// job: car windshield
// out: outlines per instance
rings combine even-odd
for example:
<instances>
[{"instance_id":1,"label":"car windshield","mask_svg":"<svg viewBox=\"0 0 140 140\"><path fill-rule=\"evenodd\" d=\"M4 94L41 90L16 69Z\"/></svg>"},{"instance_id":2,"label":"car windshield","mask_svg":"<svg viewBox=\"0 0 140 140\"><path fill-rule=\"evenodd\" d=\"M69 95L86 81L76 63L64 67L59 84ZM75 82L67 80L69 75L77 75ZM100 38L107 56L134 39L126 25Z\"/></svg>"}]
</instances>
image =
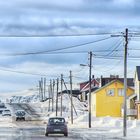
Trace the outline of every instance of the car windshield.
<instances>
[{"instance_id":1,"label":"car windshield","mask_svg":"<svg viewBox=\"0 0 140 140\"><path fill-rule=\"evenodd\" d=\"M50 118L49 121L50 124L64 124L65 123L65 119L63 118Z\"/></svg>"},{"instance_id":2,"label":"car windshield","mask_svg":"<svg viewBox=\"0 0 140 140\"><path fill-rule=\"evenodd\" d=\"M10 113L10 110L5 110L2 112L6 113Z\"/></svg>"},{"instance_id":3,"label":"car windshield","mask_svg":"<svg viewBox=\"0 0 140 140\"><path fill-rule=\"evenodd\" d=\"M16 115L19 116L24 116L25 114L25 112L23 111L20 111L16 112Z\"/></svg>"}]
</instances>

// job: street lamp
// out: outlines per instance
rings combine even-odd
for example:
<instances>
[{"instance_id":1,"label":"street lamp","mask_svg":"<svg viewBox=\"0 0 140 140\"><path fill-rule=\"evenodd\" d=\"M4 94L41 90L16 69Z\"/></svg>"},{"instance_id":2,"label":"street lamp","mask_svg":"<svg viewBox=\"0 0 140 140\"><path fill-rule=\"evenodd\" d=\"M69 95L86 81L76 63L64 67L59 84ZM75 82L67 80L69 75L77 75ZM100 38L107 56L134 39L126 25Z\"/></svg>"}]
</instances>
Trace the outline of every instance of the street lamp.
<instances>
[{"instance_id":1,"label":"street lamp","mask_svg":"<svg viewBox=\"0 0 140 140\"><path fill-rule=\"evenodd\" d=\"M89 58L89 65L81 64L79 65L82 66L88 66L89 68L89 94L88 105L89 119L89 128L91 128L91 75L92 61L92 52L89 52L90 57Z\"/></svg>"}]
</instances>

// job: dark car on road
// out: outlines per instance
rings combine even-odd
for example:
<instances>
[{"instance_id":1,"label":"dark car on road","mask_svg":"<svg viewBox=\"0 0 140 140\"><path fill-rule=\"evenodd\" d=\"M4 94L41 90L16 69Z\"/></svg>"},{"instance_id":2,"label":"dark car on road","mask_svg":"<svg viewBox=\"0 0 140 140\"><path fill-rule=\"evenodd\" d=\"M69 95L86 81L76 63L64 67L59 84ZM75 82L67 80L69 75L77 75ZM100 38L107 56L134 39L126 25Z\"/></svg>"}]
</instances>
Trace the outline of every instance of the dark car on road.
<instances>
[{"instance_id":1,"label":"dark car on road","mask_svg":"<svg viewBox=\"0 0 140 140\"><path fill-rule=\"evenodd\" d=\"M45 135L48 136L48 134L64 134L64 136L68 136L68 131L67 124L65 120L65 118L61 117L52 117L50 118L49 119L47 125L46 131Z\"/></svg>"},{"instance_id":2,"label":"dark car on road","mask_svg":"<svg viewBox=\"0 0 140 140\"><path fill-rule=\"evenodd\" d=\"M24 110L17 110L15 114L16 114L16 121L20 120L24 120L25 122L25 114L26 114Z\"/></svg>"}]
</instances>

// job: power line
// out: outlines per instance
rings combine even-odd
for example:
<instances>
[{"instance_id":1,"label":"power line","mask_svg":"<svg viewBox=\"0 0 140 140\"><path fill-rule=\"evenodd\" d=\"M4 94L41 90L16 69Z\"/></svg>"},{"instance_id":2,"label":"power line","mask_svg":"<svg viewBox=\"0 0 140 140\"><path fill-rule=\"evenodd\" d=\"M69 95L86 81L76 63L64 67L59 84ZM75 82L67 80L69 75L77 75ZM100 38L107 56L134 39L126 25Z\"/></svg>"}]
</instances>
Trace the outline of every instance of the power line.
<instances>
[{"instance_id":1,"label":"power line","mask_svg":"<svg viewBox=\"0 0 140 140\"><path fill-rule=\"evenodd\" d=\"M46 53L42 53L45 55L58 55L63 54L61 55L66 54L86 54L90 51L70 51L64 52L60 51L62 52L54 52ZM92 52L96 53L105 52L109 52L113 50L95 50L94 52L94 49ZM0 55L3 56L20 56L22 55L9 54L5 54L1 53ZM117 52L121 52L125 50L121 50L117 49L112 51ZM140 49L139 48L139 50L140 50ZM41 54L41 55L42 55L43 54Z\"/></svg>"},{"instance_id":2,"label":"power line","mask_svg":"<svg viewBox=\"0 0 140 140\"><path fill-rule=\"evenodd\" d=\"M104 56L108 56L111 55L114 51L115 53L115 50L119 48L122 43L122 39L120 42L115 45L114 49L113 49L107 54Z\"/></svg>"},{"instance_id":3,"label":"power line","mask_svg":"<svg viewBox=\"0 0 140 140\"><path fill-rule=\"evenodd\" d=\"M99 56L94 56L94 58L103 59L110 59L108 60L116 59L117 60L123 57L124 56L109 56L107 57L103 55L97 55ZM131 60L140 60L140 56L128 56L128 59Z\"/></svg>"},{"instance_id":4,"label":"power line","mask_svg":"<svg viewBox=\"0 0 140 140\"><path fill-rule=\"evenodd\" d=\"M128 50L135 51L140 50L139 48L128 48Z\"/></svg>"},{"instance_id":5,"label":"power line","mask_svg":"<svg viewBox=\"0 0 140 140\"><path fill-rule=\"evenodd\" d=\"M25 72L23 71L19 71L8 69L5 67L0 67L0 71L10 72L15 73L23 74L28 75L38 76L47 77L57 77L59 76L51 75L50 76L48 75L35 73Z\"/></svg>"},{"instance_id":6,"label":"power line","mask_svg":"<svg viewBox=\"0 0 140 140\"><path fill-rule=\"evenodd\" d=\"M17 37L20 38L28 37L31 38L38 38L42 37L40 38L45 37L43 38L48 37L71 37L72 36L73 37L78 36L76 37L81 36L86 36L101 35L106 35L117 34L121 32L113 32L115 33L111 32L113 33L109 32L105 32L101 33L88 33L74 34L53 34L55 35L51 34L53 35L50 34L46 35L48 34L36 35L13 35L15 34L10 35L6 34L8 35L2 35L1 33L0 38L6 38L4 37L13 38L15 37L16 39Z\"/></svg>"},{"instance_id":7,"label":"power line","mask_svg":"<svg viewBox=\"0 0 140 140\"><path fill-rule=\"evenodd\" d=\"M11 53L7 54L2 54L0 55L13 56L28 55L35 55L40 54L44 54L52 52L64 50L68 49L75 48L83 46L90 44L96 43L102 41L106 40L111 38L112 37L107 37L105 38L104 38L92 41L84 43L82 43L80 44L67 47L60 48L56 49L52 49L44 51L33 52L23 53L15 53L11 54L13 53L9 54Z\"/></svg>"},{"instance_id":8,"label":"power line","mask_svg":"<svg viewBox=\"0 0 140 140\"><path fill-rule=\"evenodd\" d=\"M116 68L122 61L121 58L115 65L105 70L102 69L102 72L107 72L112 70ZM96 68L92 68L99 71L101 69Z\"/></svg>"}]
</instances>

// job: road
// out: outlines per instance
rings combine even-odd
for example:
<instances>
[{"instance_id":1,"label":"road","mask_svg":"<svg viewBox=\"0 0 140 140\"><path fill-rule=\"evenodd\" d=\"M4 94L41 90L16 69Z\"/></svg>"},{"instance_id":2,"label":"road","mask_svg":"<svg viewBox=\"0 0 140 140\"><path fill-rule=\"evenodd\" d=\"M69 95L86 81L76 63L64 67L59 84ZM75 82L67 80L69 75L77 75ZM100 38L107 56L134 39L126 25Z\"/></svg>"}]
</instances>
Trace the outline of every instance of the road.
<instances>
[{"instance_id":1,"label":"road","mask_svg":"<svg viewBox=\"0 0 140 140\"><path fill-rule=\"evenodd\" d=\"M69 130L69 132L68 137L64 137L63 135L49 135L49 137L46 137L45 134L45 130L46 124L44 124L40 121L16 121L11 118L12 121L10 122L11 126L5 120L5 125L4 122L4 117L3 119L1 115L0 117L2 118L0 123L2 123L4 124L0 126L0 140L47 140L79 140L83 139L79 137L77 133L76 135L73 131ZM28 104L7 104L7 108L11 108L9 109L12 110L14 116L16 110L25 110L26 114L27 114L31 117L33 117L37 119L40 118L40 112L37 112L33 107ZM9 122L9 119L8 120Z\"/></svg>"},{"instance_id":2,"label":"road","mask_svg":"<svg viewBox=\"0 0 140 140\"><path fill-rule=\"evenodd\" d=\"M11 128L1 127L0 130L0 140L47 140L45 139L50 140L79 140L83 139L79 137L71 132L69 132L69 136L67 137L62 136L64 135L51 135L47 137L45 137L45 129L43 128L33 128L35 127L29 128Z\"/></svg>"}]
</instances>

